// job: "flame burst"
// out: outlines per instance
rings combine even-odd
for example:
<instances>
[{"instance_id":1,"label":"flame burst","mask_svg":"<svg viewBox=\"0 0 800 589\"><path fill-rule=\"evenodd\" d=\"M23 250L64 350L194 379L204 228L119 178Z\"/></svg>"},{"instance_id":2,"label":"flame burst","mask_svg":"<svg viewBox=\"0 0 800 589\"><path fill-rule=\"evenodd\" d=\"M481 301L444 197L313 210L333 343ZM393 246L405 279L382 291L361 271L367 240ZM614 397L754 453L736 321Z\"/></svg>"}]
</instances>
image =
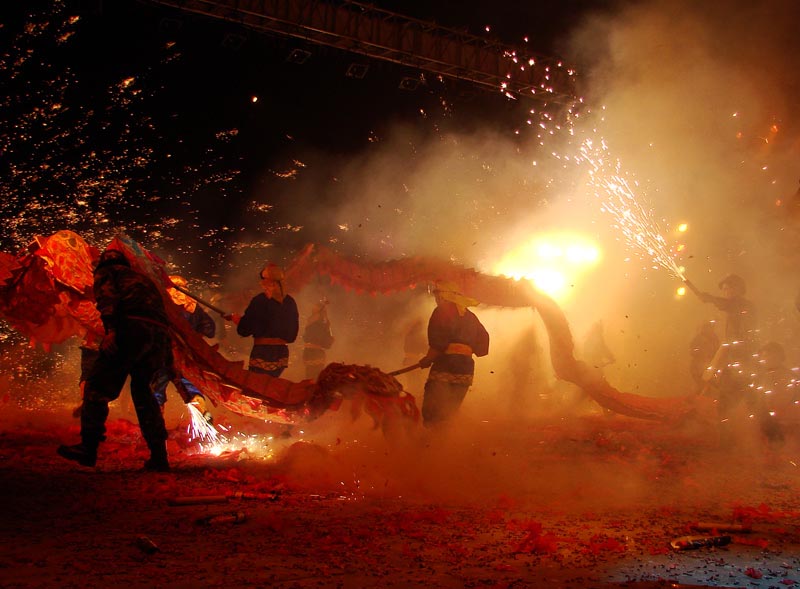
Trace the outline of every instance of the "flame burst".
<instances>
[{"instance_id":1,"label":"flame burst","mask_svg":"<svg viewBox=\"0 0 800 589\"><path fill-rule=\"evenodd\" d=\"M597 265L601 257L601 252L597 245L587 238L572 233L560 233L541 236L530 240L506 254L495 266L494 272L518 279L524 278L532 281L539 290L562 302L568 297L579 277Z\"/></svg>"}]
</instances>

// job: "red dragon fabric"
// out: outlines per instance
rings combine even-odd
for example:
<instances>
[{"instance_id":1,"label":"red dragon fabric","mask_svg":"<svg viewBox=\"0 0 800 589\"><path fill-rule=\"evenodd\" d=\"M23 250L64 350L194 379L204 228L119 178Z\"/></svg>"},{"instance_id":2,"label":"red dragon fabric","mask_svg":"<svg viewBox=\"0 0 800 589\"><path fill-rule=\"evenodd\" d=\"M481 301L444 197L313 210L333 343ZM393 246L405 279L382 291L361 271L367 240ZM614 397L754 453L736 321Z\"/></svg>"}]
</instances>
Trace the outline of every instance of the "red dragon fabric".
<instances>
[{"instance_id":1,"label":"red dragon fabric","mask_svg":"<svg viewBox=\"0 0 800 589\"><path fill-rule=\"evenodd\" d=\"M354 292L385 295L441 280L454 281L465 294L493 307L534 307L542 318L549 336L551 360L556 376L579 386L601 406L627 416L655 420L680 420L693 415L708 417L713 410L710 400L692 395L656 398L621 392L610 385L600 373L575 358L572 335L566 318L556 302L536 290L529 282L485 274L444 261L427 258L409 258L375 263L343 257L320 245L307 245L286 268L287 288L296 292L317 276L326 275L332 283ZM399 422L414 422L420 416L413 399L395 378L369 366L330 364L315 381L296 382L245 371L242 361L230 361L192 329L166 291L171 284L163 261L126 236L119 236L108 246L124 252L134 268L146 273L161 287L172 325L176 363L183 375L199 387L214 403L238 414L282 422L291 422L313 418L327 410L336 408L342 397L363 396L363 405L378 425L387 428ZM47 344L101 330L91 291L94 249L72 232L62 231L49 238L38 240L32 251L15 257L4 254L0 258L0 314L16 329L32 340Z\"/></svg>"}]
</instances>

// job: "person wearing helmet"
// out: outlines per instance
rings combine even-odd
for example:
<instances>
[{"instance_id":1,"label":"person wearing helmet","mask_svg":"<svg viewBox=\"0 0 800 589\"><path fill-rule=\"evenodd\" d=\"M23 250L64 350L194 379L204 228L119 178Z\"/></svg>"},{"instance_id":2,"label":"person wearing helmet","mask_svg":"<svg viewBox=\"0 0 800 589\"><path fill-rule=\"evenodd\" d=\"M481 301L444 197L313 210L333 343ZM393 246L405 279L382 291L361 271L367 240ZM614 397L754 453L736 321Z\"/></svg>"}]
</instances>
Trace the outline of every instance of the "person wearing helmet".
<instances>
[{"instance_id":1,"label":"person wearing helmet","mask_svg":"<svg viewBox=\"0 0 800 589\"><path fill-rule=\"evenodd\" d=\"M431 367L425 386L422 409L423 422L427 426L435 426L449 420L459 409L473 380L474 370L473 354L480 357L489 354L489 334L474 313L466 308L478 304L477 300L464 296L454 282L438 282L433 291L437 305L428 321L428 351L419 363L422 368Z\"/></svg>"},{"instance_id":2,"label":"person wearing helmet","mask_svg":"<svg viewBox=\"0 0 800 589\"><path fill-rule=\"evenodd\" d=\"M735 273L722 278L718 285L722 292L722 296L717 296L701 291L687 280L686 284L703 302L712 304L725 315L724 332L720 348L712 361L712 366L715 370L718 399L718 410L723 422L727 422L733 411L746 399L749 377L753 367L753 356L757 350L757 321L755 305L745 297L746 291L746 284L743 278Z\"/></svg>"},{"instance_id":3,"label":"person wearing helmet","mask_svg":"<svg viewBox=\"0 0 800 589\"><path fill-rule=\"evenodd\" d=\"M252 298L244 314L240 316L233 314L225 317L237 324L237 333L244 337L252 336L254 341L249 360L248 371L266 374L278 378L288 366L289 354L288 345L296 340L299 329L299 317L297 305L293 297L285 293L283 285L284 271L275 264L266 264L259 275L262 292Z\"/></svg>"},{"instance_id":4,"label":"person wearing helmet","mask_svg":"<svg viewBox=\"0 0 800 589\"><path fill-rule=\"evenodd\" d=\"M98 446L105 438L105 424L109 411L109 403L118 398L127 379L130 374L130 391L142 434L150 451L150 457L145 464L145 470L164 472L170 469L166 447L167 433L162 415L152 389L152 383L165 372L171 380L175 374L167 316L160 290L146 275L133 269L123 252L109 248L101 255L94 272L94 295L105 331L99 346L99 353L87 374L81 411L81 443L69 446L63 445L58 448L58 455L90 468L96 465Z\"/></svg>"}]
</instances>

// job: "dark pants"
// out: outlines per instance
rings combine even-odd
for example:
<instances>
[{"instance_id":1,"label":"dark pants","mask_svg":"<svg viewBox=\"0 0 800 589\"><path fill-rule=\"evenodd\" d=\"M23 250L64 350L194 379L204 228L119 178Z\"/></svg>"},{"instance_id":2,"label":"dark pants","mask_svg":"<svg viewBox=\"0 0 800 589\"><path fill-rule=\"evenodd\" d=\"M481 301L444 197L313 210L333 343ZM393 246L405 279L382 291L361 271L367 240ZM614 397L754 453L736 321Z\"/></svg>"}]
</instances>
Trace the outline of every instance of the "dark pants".
<instances>
[{"instance_id":1,"label":"dark pants","mask_svg":"<svg viewBox=\"0 0 800 589\"><path fill-rule=\"evenodd\" d=\"M119 327L116 337L116 349L111 351L101 350L87 376L81 419L81 435L84 445L95 449L104 437L109 403L119 397L127 377L131 376L130 391L142 434L152 454L165 453L167 434L163 417L153 391L153 383L165 374L171 375L174 370L170 338L166 329L146 322L131 321Z\"/></svg>"},{"instance_id":2,"label":"dark pants","mask_svg":"<svg viewBox=\"0 0 800 589\"><path fill-rule=\"evenodd\" d=\"M424 397L421 411L425 426L435 425L450 419L460 407L470 386L434 380L428 380L425 385Z\"/></svg>"},{"instance_id":3,"label":"dark pants","mask_svg":"<svg viewBox=\"0 0 800 589\"><path fill-rule=\"evenodd\" d=\"M273 377L279 377L288 365L289 350L287 345L254 345L251 352L248 368L249 371L263 374L267 374Z\"/></svg>"}]
</instances>

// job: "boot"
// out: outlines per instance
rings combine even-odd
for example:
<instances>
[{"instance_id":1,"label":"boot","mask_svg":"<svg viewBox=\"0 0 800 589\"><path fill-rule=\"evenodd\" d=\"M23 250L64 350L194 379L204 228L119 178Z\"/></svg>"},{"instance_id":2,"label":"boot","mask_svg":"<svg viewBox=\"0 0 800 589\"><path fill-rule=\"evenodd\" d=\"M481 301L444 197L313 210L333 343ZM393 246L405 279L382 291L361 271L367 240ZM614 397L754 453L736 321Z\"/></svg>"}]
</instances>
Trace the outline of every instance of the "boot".
<instances>
[{"instance_id":1,"label":"boot","mask_svg":"<svg viewBox=\"0 0 800 589\"><path fill-rule=\"evenodd\" d=\"M169 463L166 450L166 445L164 442L163 446L160 446L151 450L151 456L144 464L143 470L149 472L170 472L171 469Z\"/></svg>"},{"instance_id":2,"label":"boot","mask_svg":"<svg viewBox=\"0 0 800 589\"><path fill-rule=\"evenodd\" d=\"M159 459L152 457L146 461L144 465L143 470L147 472L170 472L171 468L168 461L165 459Z\"/></svg>"},{"instance_id":3,"label":"boot","mask_svg":"<svg viewBox=\"0 0 800 589\"><path fill-rule=\"evenodd\" d=\"M65 445L58 446L57 452L59 455L69 460L77 462L82 466L93 467L96 465L97 457L97 447L91 447L83 443L69 446Z\"/></svg>"}]
</instances>

